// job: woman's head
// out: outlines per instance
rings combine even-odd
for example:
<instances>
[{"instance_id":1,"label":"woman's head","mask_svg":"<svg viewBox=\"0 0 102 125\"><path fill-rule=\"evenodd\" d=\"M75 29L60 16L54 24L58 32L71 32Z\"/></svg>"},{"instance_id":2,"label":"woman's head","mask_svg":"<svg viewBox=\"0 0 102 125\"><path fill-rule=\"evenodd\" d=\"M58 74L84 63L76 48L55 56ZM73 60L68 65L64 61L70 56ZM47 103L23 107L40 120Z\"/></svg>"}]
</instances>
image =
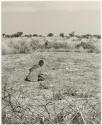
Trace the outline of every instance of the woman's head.
<instances>
[{"instance_id":1,"label":"woman's head","mask_svg":"<svg viewBox=\"0 0 102 125\"><path fill-rule=\"evenodd\" d=\"M44 65L44 61L42 60L40 60L39 63L40 66L43 66Z\"/></svg>"}]
</instances>

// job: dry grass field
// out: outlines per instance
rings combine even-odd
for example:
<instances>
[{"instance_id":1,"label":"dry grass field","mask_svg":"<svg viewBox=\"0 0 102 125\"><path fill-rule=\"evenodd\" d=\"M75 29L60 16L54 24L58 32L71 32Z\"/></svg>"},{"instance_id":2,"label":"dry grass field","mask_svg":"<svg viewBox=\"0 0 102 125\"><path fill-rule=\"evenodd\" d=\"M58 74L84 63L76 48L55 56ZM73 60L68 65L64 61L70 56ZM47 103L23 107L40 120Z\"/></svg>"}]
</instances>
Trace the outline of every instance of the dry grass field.
<instances>
[{"instance_id":1,"label":"dry grass field","mask_svg":"<svg viewBox=\"0 0 102 125\"><path fill-rule=\"evenodd\" d=\"M7 54L10 49L11 52L11 44L5 45L7 51L3 51L2 62L2 122L6 124L36 124L34 123L46 124L100 124L101 120L101 79L100 81L101 68L100 47L96 53L97 49L93 48L90 49L95 51L89 51L89 49L81 48L75 48L75 46L83 41L77 42L77 44L73 44L72 49L61 49L54 51L54 49L44 50L46 51L41 50L37 50L26 54L25 51L23 53L15 52L15 54L11 53ZM45 63L43 73L46 74L46 79L43 84L48 88L40 88L38 81L30 82L24 81L29 69L33 64L37 64L40 59L43 59ZM7 49L7 45L9 45L9 49ZM17 45L19 43L15 41ZM75 43L76 41L71 41L73 42ZM60 47L56 45L58 48ZM18 50L18 48L15 49ZM74 45L74 49L73 48Z\"/></svg>"}]
</instances>

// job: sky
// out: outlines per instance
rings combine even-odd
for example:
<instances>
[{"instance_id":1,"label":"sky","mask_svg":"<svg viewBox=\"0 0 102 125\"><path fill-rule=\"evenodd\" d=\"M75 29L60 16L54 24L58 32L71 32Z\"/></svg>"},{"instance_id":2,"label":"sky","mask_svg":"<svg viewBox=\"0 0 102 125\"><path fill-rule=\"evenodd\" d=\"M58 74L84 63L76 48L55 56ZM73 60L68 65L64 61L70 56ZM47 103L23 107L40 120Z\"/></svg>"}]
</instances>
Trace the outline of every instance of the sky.
<instances>
[{"instance_id":1,"label":"sky","mask_svg":"<svg viewBox=\"0 0 102 125\"><path fill-rule=\"evenodd\" d=\"M22 32L25 34L47 34L51 32L55 34L63 33L68 34L73 31L77 34L85 34L89 33L94 34L101 34L101 25L100 6L100 2L95 1L91 2L87 1L58 1L60 2L56 1L43 1L27 2L29 1L23 2L15 2L10 2L5 1L7 2L2 2L2 33L12 34L13 33L21 31Z\"/></svg>"}]
</instances>

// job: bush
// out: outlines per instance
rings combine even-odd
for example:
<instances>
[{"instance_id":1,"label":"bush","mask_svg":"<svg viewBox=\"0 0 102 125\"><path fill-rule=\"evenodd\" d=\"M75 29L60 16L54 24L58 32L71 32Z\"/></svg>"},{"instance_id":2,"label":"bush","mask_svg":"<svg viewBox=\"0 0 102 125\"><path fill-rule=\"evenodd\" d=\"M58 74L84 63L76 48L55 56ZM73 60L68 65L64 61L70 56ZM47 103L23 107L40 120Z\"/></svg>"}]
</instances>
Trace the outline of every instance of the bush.
<instances>
[{"instance_id":1,"label":"bush","mask_svg":"<svg viewBox=\"0 0 102 125\"><path fill-rule=\"evenodd\" d=\"M70 38L71 37L74 37L75 33L76 32L73 32L69 33Z\"/></svg>"},{"instance_id":2,"label":"bush","mask_svg":"<svg viewBox=\"0 0 102 125\"><path fill-rule=\"evenodd\" d=\"M88 53L94 53L92 52L99 53L100 51L98 46L97 46L92 42L82 42L78 44L74 47L78 49L81 47L84 49L86 49Z\"/></svg>"},{"instance_id":3,"label":"bush","mask_svg":"<svg viewBox=\"0 0 102 125\"><path fill-rule=\"evenodd\" d=\"M76 45L75 49L76 48L84 47L82 48L86 49L94 49L95 47L95 46L91 44L93 43L88 43L82 42L80 44Z\"/></svg>"},{"instance_id":4,"label":"bush","mask_svg":"<svg viewBox=\"0 0 102 125\"><path fill-rule=\"evenodd\" d=\"M63 42L54 42L52 45L52 47L56 49L63 48L67 48L67 43Z\"/></svg>"},{"instance_id":5,"label":"bush","mask_svg":"<svg viewBox=\"0 0 102 125\"><path fill-rule=\"evenodd\" d=\"M8 45L12 50L13 48L13 52L16 53L28 53L29 51L29 47L28 47L26 42L25 41L20 39L17 43L16 41L14 42L15 41L10 41L8 44Z\"/></svg>"},{"instance_id":6,"label":"bush","mask_svg":"<svg viewBox=\"0 0 102 125\"><path fill-rule=\"evenodd\" d=\"M37 34L33 34L33 37L37 37L38 35Z\"/></svg>"},{"instance_id":7,"label":"bush","mask_svg":"<svg viewBox=\"0 0 102 125\"><path fill-rule=\"evenodd\" d=\"M55 35L52 33L50 33L46 36L51 37Z\"/></svg>"},{"instance_id":8,"label":"bush","mask_svg":"<svg viewBox=\"0 0 102 125\"><path fill-rule=\"evenodd\" d=\"M60 37L64 37L64 33L60 33Z\"/></svg>"},{"instance_id":9,"label":"bush","mask_svg":"<svg viewBox=\"0 0 102 125\"><path fill-rule=\"evenodd\" d=\"M30 42L30 48L32 51L43 48L44 46L45 45L41 44L40 40L36 39L33 40L33 38Z\"/></svg>"}]
</instances>

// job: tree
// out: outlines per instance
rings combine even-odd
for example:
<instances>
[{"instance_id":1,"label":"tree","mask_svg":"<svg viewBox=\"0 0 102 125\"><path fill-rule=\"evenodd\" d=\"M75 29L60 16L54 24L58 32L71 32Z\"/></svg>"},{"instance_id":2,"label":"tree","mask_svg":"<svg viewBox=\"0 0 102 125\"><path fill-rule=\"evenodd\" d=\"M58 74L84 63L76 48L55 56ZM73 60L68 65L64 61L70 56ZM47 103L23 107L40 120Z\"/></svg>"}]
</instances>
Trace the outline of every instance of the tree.
<instances>
[{"instance_id":1,"label":"tree","mask_svg":"<svg viewBox=\"0 0 102 125\"><path fill-rule=\"evenodd\" d=\"M75 36L75 32L73 32L69 33L70 38L71 37L74 37Z\"/></svg>"},{"instance_id":2,"label":"tree","mask_svg":"<svg viewBox=\"0 0 102 125\"><path fill-rule=\"evenodd\" d=\"M55 35L52 33L50 33L46 36L51 37Z\"/></svg>"},{"instance_id":3,"label":"tree","mask_svg":"<svg viewBox=\"0 0 102 125\"><path fill-rule=\"evenodd\" d=\"M101 39L101 35L93 35L93 37L98 38L96 39Z\"/></svg>"},{"instance_id":4,"label":"tree","mask_svg":"<svg viewBox=\"0 0 102 125\"><path fill-rule=\"evenodd\" d=\"M60 33L60 37L64 37L64 33Z\"/></svg>"},{"instance_id":5,"label":"tree","mask_svg":"<svg viewBox=\"0 0 102 125\"><path fill-rule=\"evenodd\" d=\"M33 34L34 38L35 37L39 36L37 34Z\"/></svg>"},{"instance_id":6,"label":"tree","mask_svg":"<svg viewBox=\"0 0 102 125\"><path fill-rule=\"evenodd\" d=\"M23 33L24 32L18 32L16 33L11 35L11 37L21 37Z\"/></svg>"},{"instance_id":7,"label":"tree","mask_svg":"<svg viewBox=\"0 0 102 125\"><path fill-rule=\"evenodd\" d=\"M5 35L7 34L3 33L2 36L5 37Z\"/></svg>"},{"instance_id":8,"label":"tree","mask_svg":"<svg viewBox=\"0 0 102 125\"><path fill-rule=\"evenodd\" d=\"M23 32L17 32L18 37L21 37L23 34Z\"/></svg>"}]
</instances>

